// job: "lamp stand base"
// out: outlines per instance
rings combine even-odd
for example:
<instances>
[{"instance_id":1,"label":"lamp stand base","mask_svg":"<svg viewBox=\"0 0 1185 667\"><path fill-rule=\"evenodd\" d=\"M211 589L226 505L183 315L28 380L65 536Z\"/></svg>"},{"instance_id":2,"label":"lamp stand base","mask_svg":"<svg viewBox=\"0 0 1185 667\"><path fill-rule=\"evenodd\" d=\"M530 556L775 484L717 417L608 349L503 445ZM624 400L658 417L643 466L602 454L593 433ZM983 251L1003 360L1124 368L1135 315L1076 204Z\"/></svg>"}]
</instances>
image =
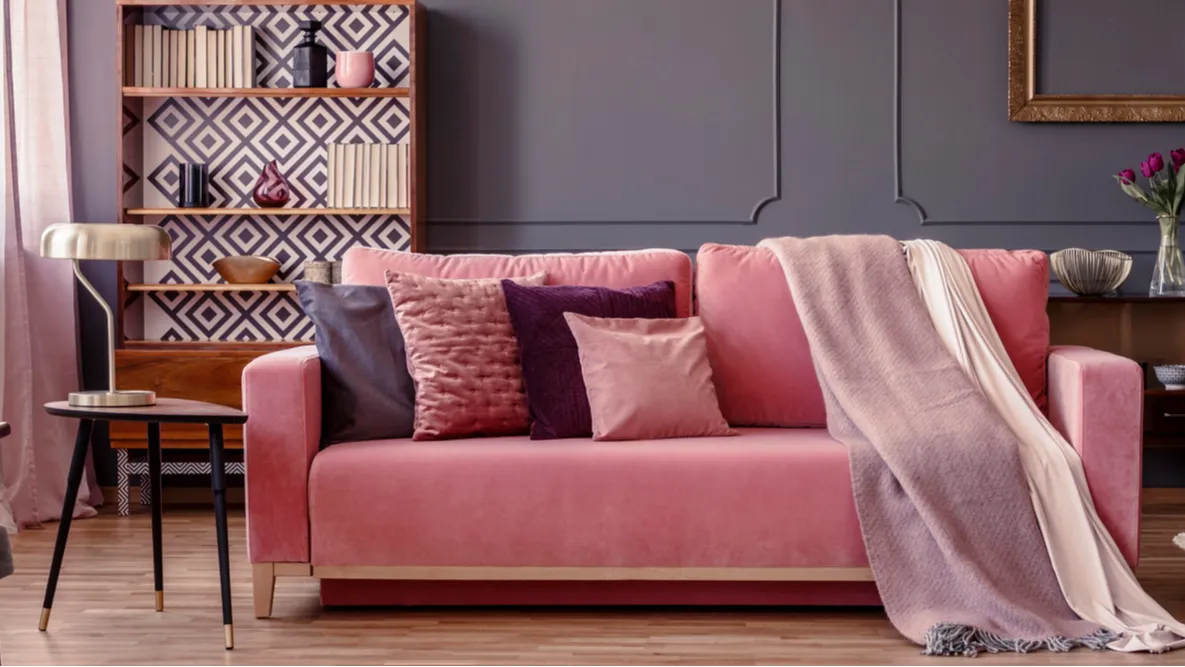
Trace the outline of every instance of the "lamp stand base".
<instances>
[{"instance_id":1,"label":"lamp stand base","mask_svg":"<svg viewBox=\"0 0 1185 667\"><path fill-rule=\"evenodd\" d=\"M137 390L130 390L126 391L95 391L75 392L69 393L68 404L74 407L107 408L126 408L151 406L156 404L156 392Z\"/></svg>"}]
</instances>

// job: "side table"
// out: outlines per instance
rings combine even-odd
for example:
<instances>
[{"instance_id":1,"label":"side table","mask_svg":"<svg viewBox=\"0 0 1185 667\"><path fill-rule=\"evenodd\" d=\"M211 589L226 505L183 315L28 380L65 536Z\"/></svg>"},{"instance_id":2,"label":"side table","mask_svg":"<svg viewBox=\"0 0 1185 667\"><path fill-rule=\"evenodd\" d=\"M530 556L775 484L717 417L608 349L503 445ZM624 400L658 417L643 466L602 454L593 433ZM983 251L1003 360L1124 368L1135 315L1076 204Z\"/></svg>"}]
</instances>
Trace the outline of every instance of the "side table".
<instances>
[{"instance_id":1,"label":"side table","mask_svg":"<svg viewBox=\"0 0 1185 667\"><path fill-rule=\"evenodd\" d=\"M238 410L219 405L189 400L160 398L154 406L127 408L85 407L70 406L66 401L47 403L44 408L50 415L80 420L69 472L61 520L53 554L39 626L40 631L46 631L67 542L73 511L82 477L94 423L118 421L146 423L149 449L149 473L151 487L154 583L157 611L163 611L162 504L160 488L161 466L160 423L204 424L208 426L211 463L211 480L214 499L225 643L228 650L233 648L233 636L223 452L223 425L246 423L247 415Z\"/></svg>"}]
</instances>

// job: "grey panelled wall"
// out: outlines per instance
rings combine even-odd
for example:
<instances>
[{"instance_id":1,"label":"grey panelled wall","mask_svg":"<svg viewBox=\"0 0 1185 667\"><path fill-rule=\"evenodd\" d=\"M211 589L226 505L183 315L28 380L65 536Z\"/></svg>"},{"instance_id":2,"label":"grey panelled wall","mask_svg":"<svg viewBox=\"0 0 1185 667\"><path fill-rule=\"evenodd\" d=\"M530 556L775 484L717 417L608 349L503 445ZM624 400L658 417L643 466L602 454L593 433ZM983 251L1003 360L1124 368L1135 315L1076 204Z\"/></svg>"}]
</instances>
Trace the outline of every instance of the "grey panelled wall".
<instances>
[{"instance_id":1,"label":"grey panelled wall","mask_svg":"<svg viewBox=\"0 0 1185 667\"><path fill-rule=\"evenodd\" d=\"M1001 0L901 0L899 68L895 0L424 0L429 9L430 173L429 248L439 252L522 252L663 246L693 251L704 242L753 243L766 236L866 232L941 239L958 246L1055 249L1071 245L1132 251L1138 260L1128 289L1143 288L1157 239L1150 214L1120 195L1108 175L1149 153L1185 143L1178 125L1019 125L1006 122L1007 3ZM78 220L111 220L116 209L114 38L110 29L115 0L69 0L75 209ZM1160 58L1139 58L1146 41L1167 11L1180 13L1180 0L1127 0L1121 19L1138 23L1125 30L1098 29L1116 19L1115 3L1104 0L1043 0L1042 17L1051 31L1042 69L1048 89L1063 93L1097 70L1096 89L1128 93L1130 67L1148 68ZM82 313L86 377L102 378L99 312L88 308ZM114 271L109 265L87 269L109 297L114 294ZM1058 72L1076 73L1073 83L1058 86ZM896 200L897 186L920 209ZM1172 44L1161 42L1152 51L1164 55Z\"/></svg>"}]
</instances>

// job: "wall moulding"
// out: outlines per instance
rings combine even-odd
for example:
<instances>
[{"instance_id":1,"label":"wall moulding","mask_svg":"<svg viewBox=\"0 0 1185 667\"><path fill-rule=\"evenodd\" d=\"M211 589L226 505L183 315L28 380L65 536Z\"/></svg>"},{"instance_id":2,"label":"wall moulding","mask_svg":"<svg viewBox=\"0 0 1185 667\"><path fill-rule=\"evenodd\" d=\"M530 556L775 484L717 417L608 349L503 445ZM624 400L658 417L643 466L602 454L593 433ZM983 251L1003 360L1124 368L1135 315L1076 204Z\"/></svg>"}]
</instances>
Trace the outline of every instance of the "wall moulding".
<instances>
[{"instance_id":1,"label":"wall moulding","mask_svg":"<svg viewBox=\"0 0 1185 667\"><path fill-rule=\"evenodd\" d=\"M894 202L910 207L916 213L920 226L956 226L960 225L1003 226L1123 226L1150 225L1152 219L1118 221L1094 220L1003 220L931 218L922 204L904 193L902 172L903 98L902 89L903 69L902 65L903 35L902 20L904 0L894 0L894 73L893 128ZM1010 0L1010 69L1015 67L1014 49L1015 39L1011 33L1016 28L1014 16L1019 12L1033 12L1037 0ZM1177 120L1185 120L1185 98L1181 98L1182 117ZM1033 43L1030 39L1025 48L1031 48ZM1013 90L1010 90L1010 105L1013 99ZM1026 85L1032 84L1034 78L1030 77Z\"/></svg>"},{"instance_id":2,"label":"wall moulding","mask_svg":"<svg viewBox=\"0 0 1185 667\"><path fill-rule=\"evenodd\" d=\"M538 220L429 218L429 224L439 226L542 226L669 225L756 225L762 213L767 206L782 199L783 195L782 103L783 95L782 73L783 15L782 0L770 0L772 8L771 38L772 78L771 82L773 119L771 160L772 174L772 194L755 203L747 217L727 220L668 219L574 220Z\"/></svg>"}]
</instances>

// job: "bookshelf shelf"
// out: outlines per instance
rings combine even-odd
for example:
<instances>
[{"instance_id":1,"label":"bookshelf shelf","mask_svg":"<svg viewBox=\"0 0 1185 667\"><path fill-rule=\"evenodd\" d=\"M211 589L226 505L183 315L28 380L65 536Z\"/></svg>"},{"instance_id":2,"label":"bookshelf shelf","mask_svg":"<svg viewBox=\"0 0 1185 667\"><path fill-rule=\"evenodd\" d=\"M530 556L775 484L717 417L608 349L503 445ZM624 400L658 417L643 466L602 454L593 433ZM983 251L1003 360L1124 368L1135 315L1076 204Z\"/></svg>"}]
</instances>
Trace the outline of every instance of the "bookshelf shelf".
<instances>
[{"instance_id":1,"label":"bookshelf shelf","mask_svg":"<svg viewBox=\"0 0 1185 667\"><path fill-rule=\"evenodd\" d=\"M406 98L410 96L410 89L405 87L365 88L350 89L346 88L204 88L182 87L147 87L125 86L122 90L124 97L139 98L194 97L200 98L213 97L257 97L278 98L301 97L330 98L376 98L383 97Z\"/></svg>"},{"instance_id":2,"label":"bookshelf shelf","mask_svg":"<svg viewBox=\"0 0 1185 667\"><path fill-rule=\"evenodd\" d=\"M213 283L209 284L127 284L127 291L132 292L235 292L239 291L262 292L288 292L296 290L296 285L288 283L240 284Z\"/></svg>"},{"instance_id":3,"label":"bookshelf shelf","mask_svg":"<svg viewBox=\"0 0 1185 667\"><path fill-rule=\"evenodd\" d=\"M411 214L411 210L406 208L326 208L322 207L312 208L176 208L163 207L159 208L133 208L125 209L125 214L131 216L158 216L177 215L200 216L304 216L327 215L341 216L394 215L406 216Z\"/></svg>"}]
</instances>

